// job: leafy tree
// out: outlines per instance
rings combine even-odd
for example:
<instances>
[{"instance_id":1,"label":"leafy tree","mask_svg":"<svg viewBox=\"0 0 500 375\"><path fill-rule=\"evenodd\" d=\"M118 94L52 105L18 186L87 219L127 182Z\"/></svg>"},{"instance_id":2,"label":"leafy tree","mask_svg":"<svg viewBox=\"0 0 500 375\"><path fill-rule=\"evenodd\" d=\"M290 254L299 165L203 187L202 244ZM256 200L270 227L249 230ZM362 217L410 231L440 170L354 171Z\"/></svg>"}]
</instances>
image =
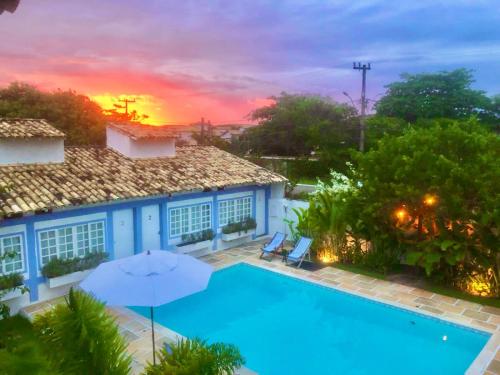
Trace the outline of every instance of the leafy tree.
<instances>
[{"instance_id":1,"label":"leafy tree","mask_svg":"<svg viewBox=\"0 0 500 375\"><path fill-rule=\"evenodd\" d=\"M107 118L103 113L101 107L87 97L70 90L66 91L57 90L52 92L44 92L29 84L16 82L0 90L0 117L23 118L44 118L67 135L66 143L72 145L105 144L105 126Z\"/></svg>"},{"instance_id":2,"label":"leafy tree","mask_svg":"<svg viewBox=\"0 0 500 375\"><path fill-rule=\"evenodd\" d=\"M387 117L379 115L375 115L367 118L366 123L366 143L365 148L368 150L376 146L377 142L386 135L393 136L399 136L412 127L412 126L419 127L421 124L413 125L404 119L393 117Z\"/></svg>"},{"instance_id":3,"label":"leafy tree","mask_svg":"<svg viewBox=\"0 0 500 375\"><path fill-rule=\"evenodd\" d=\"M189 375L193 374L204 375L229 375L233 374L235 370L243 365L245 361L235 346L221 343L208 344L200 339L182 339L173 345L163 347L158 353L159 361L158 365L148 364L145 373L147 375Z\"/></svg>"},{"instance_id":4,"label":"leafy tree","mask_svg":"<svg viewBox=\"0 0 500 375\"><path fill-rule=\"evenodd\" d=\"M498 293L499 277L499 256L500 196L497 191L500 184L500 137L482 128L475 120L461 121L442 120L427 128L413 128L398 137L384 137L374 149L358 157L359 166L354 178L359 182L359 187L345 199L353 216L350 220L353 230L376 246L402 248L406 254L406 262L423 267L429 275L434 275L457 285L463 283L465 278L475 274L487 278L494 292Z\"/></svg>"},{"instance_id":5,"label":"leafy tree","mask_svg":"<svg viewBox=\"0 0 500 375\"><path fill-rule=\"evenodd\" d=\"M355 147L357 136L357 114L355 109L344 104L337 103L327 97L311 95L295 95L283 93L278 97L272 97L275 103L258 109L251 113L251 119L259 122L261 126L249 129L241 139L240 143L245 145L248 151L257 154L288 156L309 156L314 153L327 163L342 167L348 158L350 147Z\"/></svg>"},{"instance_id":6,"label":"leafy tree","mask_svg":"<svg viewBox=\"0 0 500 375\"><path fill-rule=\"evenodd\" d=\"M406 73L401 75L402 81L392 83L387 86L387 94L376 103L377 115L400 118L412 123L419 119L447 118L452 119L467 119L474 114L485 123L497 125L500 119L500 112L498 102L487 97L483 91L474 90L470 87L474 81L471 69L458 69L450 72L427 73L411 75Z\"/></svg>"},{"instance_id":7,"label":"leafy tree","mask_svg":"<svg viewBox=\"0 0 500 375\"><path fill-rule=\"evenodd\" d=\"M45 353L54 367L64 374L94 374L111 375L130 374L131 359L126 353L126 343L119 333L118 328L113 318L107 314L104 305L83 292L71 289L65 303L57 305L54 309L36 317L34 323L35 328L44 346Z\"/></svg>"}]
</instances>

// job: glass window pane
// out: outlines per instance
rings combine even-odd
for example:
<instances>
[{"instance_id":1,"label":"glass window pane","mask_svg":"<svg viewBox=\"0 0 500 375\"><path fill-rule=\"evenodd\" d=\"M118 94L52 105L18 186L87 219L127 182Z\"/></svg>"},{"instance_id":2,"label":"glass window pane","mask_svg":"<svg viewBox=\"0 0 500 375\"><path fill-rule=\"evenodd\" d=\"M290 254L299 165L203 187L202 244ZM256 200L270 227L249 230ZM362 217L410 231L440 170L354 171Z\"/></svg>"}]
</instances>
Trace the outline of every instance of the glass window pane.
<instances>
[{"instance_id":1,"label":"glass window pane","mask_svg":"<svg viewBox=\"0 0 500 375\"><path fill-rule=\"evenodd\" d=\"M0 272L10 273L11 272L21 271L24 267L23 262L23 256L22 254L23 250L22 237L19 235L13 235L15 236L4 237L0 242L0 254L8 254L10 255L0 262Z\"/></svg>"}]
</instances>

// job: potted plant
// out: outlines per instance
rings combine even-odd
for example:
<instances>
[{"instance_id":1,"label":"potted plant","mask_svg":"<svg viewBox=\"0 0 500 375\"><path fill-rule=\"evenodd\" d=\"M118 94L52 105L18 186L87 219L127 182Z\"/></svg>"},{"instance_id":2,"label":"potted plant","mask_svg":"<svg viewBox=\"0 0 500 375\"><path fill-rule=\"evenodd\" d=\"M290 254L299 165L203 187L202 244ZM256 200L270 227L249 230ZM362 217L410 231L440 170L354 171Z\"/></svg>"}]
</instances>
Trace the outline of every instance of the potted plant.
<instances>
[{"instance_id":1,"label":"potted plant","mask_svg":"<svg viewBox=\"0 0 500 375\"><path fill-rule=\"evenodd\" d=\"M222 228L222 240L226 242L233 241L242 238L246 237L251 236L255 233L255 229L257 225L255 219L251 218L252 217L248 217L240 222L230 223Z\"/></svg>"},{"instance_id":2,"label":"potted plant","mask_svg":"<svg viewBox=\"0 0 500 375\"><path fill-rule=\"evenodd\" d=\"M212 229L208 229L193 233L182 235L180 244L176 245L176 249L178 253L188 253L196 251L208 249L211 247L213 238L215 237L214 233Z\"/></svg>"},{"instance_id":3,"label":"potted plant","mask_svg":"<svg viewBox=\"0 0 500 375\"><path fill-rule=\"evenodd\" d=\"M23 284L24 278L21 273L9 273L11 274L0 275L0 300L5 301L13 299L19 297L28 290Z\"/></svg>"},{"instance_id":4,"label":"potted plant","mask_svg":"<svg viewBox=\"0 0 500 375\"><path fill-rule=\"evenodd\" d=\"M42 275L47 278L47 283L49 288L54 288L83 280L91 271L106 259L108 255L103 252L97 252L93 253L90 253L85 256L80 258L62 259L57 258L49 261L42 269Z\"/></svg>"}]
</instances>

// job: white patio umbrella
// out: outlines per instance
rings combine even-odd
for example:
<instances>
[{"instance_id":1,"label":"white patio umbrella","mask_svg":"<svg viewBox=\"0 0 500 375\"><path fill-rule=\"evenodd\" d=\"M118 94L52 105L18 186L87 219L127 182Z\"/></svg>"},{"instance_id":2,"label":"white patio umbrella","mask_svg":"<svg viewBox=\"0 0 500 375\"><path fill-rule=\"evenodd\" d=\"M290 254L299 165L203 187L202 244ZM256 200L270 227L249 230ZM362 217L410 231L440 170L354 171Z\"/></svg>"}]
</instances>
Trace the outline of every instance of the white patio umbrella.
<instances>
[{"instance_id":1,"label":"white patio umbrella","mask_svg":"<svg viewBox=\"0 0 500 375\"><path fill-rule=\"evenodd\" d=\"M129 257L107 262L101 264L80 284L80 288L92 295L99 300L110 306L145 306L150 307L153 347L153 362L155 363L154 312L153 308L204 290L207 286L213 270L212 266L190 256L157 250L145 252Z\"/></svg>"}]
</instances>

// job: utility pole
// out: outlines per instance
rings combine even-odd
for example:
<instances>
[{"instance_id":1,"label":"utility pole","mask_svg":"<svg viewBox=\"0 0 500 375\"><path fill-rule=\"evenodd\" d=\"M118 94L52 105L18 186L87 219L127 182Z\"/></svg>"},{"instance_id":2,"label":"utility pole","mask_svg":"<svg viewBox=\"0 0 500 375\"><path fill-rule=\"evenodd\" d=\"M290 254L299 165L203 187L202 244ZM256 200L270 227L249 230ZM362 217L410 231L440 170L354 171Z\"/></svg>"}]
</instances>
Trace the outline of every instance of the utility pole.
<instances>
[{"instance_id":1,"label":"utility pole","mask_svg":"<svg viewBox=\"0 0 500 375\"><path fill-rule=\"evenodd\" d=\"M365 64L361 64L360 62L356 63L354 61L353 66L353 70L362 70L362 80L361 103L361 107L360 128L359 151L364 153L365 133L365 120L367 103L366 96L366 74L367 70L371 70L371 63Z\"/></svg>"},{"instance_id":2,"label":"utility pole","mask_svg":"<svg viewBox=\"0 0 500 375\"><path fill-rule=\"evenodd\" d=\"M203 116L201 119L200 137L200 141L201 145L204 145L205 143L205 122Z\"/></svg>"},{"instance_id":3,"label":"utility pole","mask_svg":"<svg viewBox=\"0 0 500 375\"><path fill-rule=\"evenodd\" d=\"M134 103L136 102L136 98L132 99L124 98L126 99L119 99L120 102L124 102L125 104L125 113L128 117L128 104L130 103Z\"/></svg>"}]
</instances>

